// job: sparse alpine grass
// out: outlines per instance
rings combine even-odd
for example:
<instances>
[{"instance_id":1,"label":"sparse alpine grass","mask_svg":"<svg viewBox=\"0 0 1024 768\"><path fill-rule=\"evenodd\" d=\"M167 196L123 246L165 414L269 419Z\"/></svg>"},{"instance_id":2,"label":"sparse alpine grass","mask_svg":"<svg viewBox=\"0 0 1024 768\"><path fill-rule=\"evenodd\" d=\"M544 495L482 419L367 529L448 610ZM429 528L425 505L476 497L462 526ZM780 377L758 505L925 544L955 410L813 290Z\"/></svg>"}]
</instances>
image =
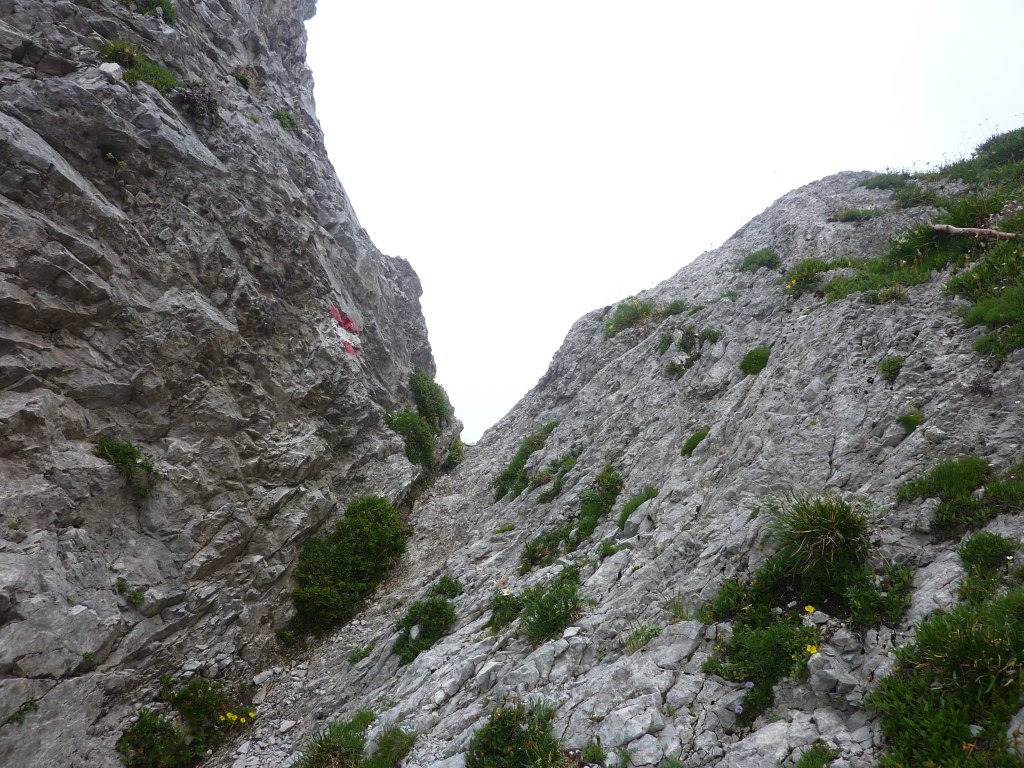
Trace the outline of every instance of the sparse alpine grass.
<instances>
[{"instance_id":1,"label":"sparse alpine grass","mask_svg":"<svg viewBox=\"0 0 1024 768\"><path fill-rule=\"evenodd\" d=\"M416 734L404 731L396 724L386 725L378 734L371 754L366 757L366 738L369 727L377 717L370 710L361 710L348 720L330 724L310 740L293 768L397 768L410 752L416 740Z\"/></svg>"},{"instance_id":2,"label":"sparse alpine grass","mask_svg":"<svg viewBox=\"0 0 1024 768\"><path fill-rule=\"evenodd\" d=\"M573 537L573 526L567 523L549 532L542 534L527 542L520 555L520 574L526 574L534 567L541 567L552 564L563 551L568 551Z\"/></svg>"},{"instance_id":3,"label":"sparse alpine grass","mask_svg":"<svg viewBox=\"0 0 1024 768\"><path fill-rule=\"evenodd\" d=\"M582 541L587 538L594 532L600 519L611 510L623 486L623 482L620 476L610 465L606 465L604 469L598 474L590 488L582 492L580 496L580 513L576 533L576 542Z\"/></svg>"},{"instance_id":4,"label":"sparse alpine grass","mask_svg":"<svg viewBox=\"0 0 1024 768\"><path fill-rule=\"evenodd\" d=\"M537 503L547 503L557 497L562 491L567 473L576 467L577 461L576 457L569 455L552 461L545 467L544 473L545 481L537 485L545 484L547 480L553 478L551 487L541 492L537 497Z\"/></svg>"},{"instance_id":5,"label":"sparse alpine grass","mask_svg":"<svg viewBox=\"0 0 1024 768\"><path fill-rule=\"evenodd\" d=\"M140 448L129 442L121 441L108 437L101 437L95 448L95 455L112 463L124 475L126 484L135 495L141 498L149 496L154 490L160 479L160 474L151 459L145 456Z\"/></svg>"},{"instance_id":6,"label":"sparse alpine grass","mask_svg":"<svg viewBox=\"0 0 1024 768\"><path fill-rule=\"evenodd\" d=\"M980 603L994 596L1010 571L1010 566L1019 547L1018 543L1000 535L988 532L980 532L967 539L957 550L965 571L959 590L960 598L971 603Z\"/></svg>"},{"instance_id":7,"label":"sparse alpine grass","mask_svg":"<svg viewBox=\"0 0 1024 768\"><path fill-rule=\"evenodd\" d=\"M895 380L901 371L906 358L899 356L890 356L883 359L879 365L879 372L884 380L891 383Z\"/></svg>"},{"instance_id":8,"label":"sparse alpine grass","mask_svg":"<svg viewBox=\"0 0 1024 768\"><path fill-rule=\"evenodd\" d=\"M292 595L296 613L290 624L290 631L299 633L322 632L350 619L388 573L393 562L404 552L405 542L397 512L387 500L380 497L367 496L355 500L347 507L345 515L327 535L310 539L301 549L294 573L295 587Z\"/></svg>"},{"instance_id":9,"label":"sparse alpine grass","mask_svg":"<svg viewBox=\"0 0 1024 768\"><path fill-rule=\"evenodd\" d=\"M836 221L843 223L860 222L866 221L876 217L885 215L885 210L874 208L852 208L838 211L835 215Z\"/></svg>"},{"instance_id":10,"label":"sparse alpine grass","mask_svg":"<svg viewBox=\"0 0 1024 768\"><path fill-rule=\"evenodd\" d=\"M521 702L515 701L505 703L493 711L485 724L474 733L470 740L466 756L466 768L562 768L568 766L569 762L558 739L553 734L552 727L555 711L547 705L539 704L528 706Z\"/></svg>"},{"instance_id":11,"label":"sparse alpine grass","mask_svg":"<svg viewBox=\"0 0 1024 768\"><path fill-rule=\"evenodd\" d=\"M547 438L558 425L558 421L550 421L538 431L528 435L523 439L509 464L492 482L495 502L508 495L511 499L515 499L529 486L530 482L525 466L530 456L542 448Z\"/></svg>"},{"instance_id":12,"label":"sparse alpine grass","mask_svg":"<svg viewBox=\"0 0 1024 768\"><path fill-rule=\"evenodd\" d=\"M423 651L428 649L449 632L456 622L455 605L448 599L441 596L434 596L413 603L395 626L401 633L392 650L398 655L402 664L410 663ZM413 627L419 628L414 638Z\"/></svg>"},{"instance_id":13,"label":"sparse alpine grass","mask_svg":"<svg viewBox=\"0 0 1024 768\"><path fill-rule=\"evenodd\" d=\"M653 639L659 635L661 631L661 627L656 624L646 624L639 622L632 622L626 632L621 635L620 639L620 643L624 651L628 653L634 653L640 650L644 647Z\"/></svg>"},{"instance_id":14,"label":"sparse alpine grass","mask_svg":"<svg viewBox=\"0 0 1024 768\"><path fill-rule=\"evenodd\" d=\"M630 516L640 505L647 501L656 497L659 492L657 488L651 487L645 487L642 492L629 498L624 505L620 513L617 521L617 525L620 530L623 529Z\"/></svg>"},{"instance_id":15,"label":"sparse alpine grass","mask_svg":"<svg viewBox=\"0 0 1024 768\"><path fill-rule=\"evenodd\" d=\"M405 455L411 463L431 467L435 461L435 448L434 435L428 422L418 414L410 410L395 412L387 412L386 421L388 427L403 437L405 448Z\"/></svg>"},{"instance_id":16,"label":"sparse alpine grass","mask_svg":"<svg viewBox=\"0 0 1024 768\"><path fill-rule=\"evenodd\" d=\"M742 271L746 271L755 272L761 268L774 269L779 268L781 261L775 251L770 248L763 248L746 255L743 260L739 268Z\"/></svg>"},{"instance_id":17,"label":"sparse alpine grass","mask_svg":"<svg viewBox=\"0 0 1024 768\"><path fill-rule=\"evenodd\" d=\"M829 765L842 754L840 749L829 747L822 739L818 739L805 750L801 753L799 761L796 763L795 768L825 768Z\"/></svg>"},{"instance_id":18,"label":"sparse alpine grass","mask_svg":"<svg viewBox=\"0 0 1024 768\"><path fill-rule=\"evenodd\" d=\"M651 301L641 301L635 297L619 304L604 325L604 335L607 340L622 331L648 322L655 314L655 304Z\"/></svg>"},{"instance_id":19,"label":"sparse alpine grass","mask_svg":"<svg viewBox=\"0 0 1024 768\"><path fill-rule=\"evenodd\" d=\"M905 566L885 565L878 571L867 562L870 549L865 515L860 507L832 494L796 495L784 501L769 499L763 503L777 549L746 581L730 580L724 583L715 597L703 607L702 618L705 622L732 621L732 640L718 644L704 671L747 684L748 691L736 721L742 729L774 702L773 686L784 677L799 678L809 657L816 653L819 640L816 628L801 618L819 604L832 616L846 617L855 627L897 621L908 604L912 571Z\"/></svg>"},{"instance_id":20,"label":"sparse alpine grass","mask_svg":"<svg viewBox=\"0 0 1024 768\"><path fill-rule=\"evenodd\" d=\"M454 599L463 593L463 585L457 577L453 577L451 574L445 573L434 583L428 591L428 595L445 597L450 599Z\"/></svg>"},{"instance_id":21,"label":"sparse alpine grass","mask_svg":"<svg viewBox=\"0 0 1024 768\"><path fill-rule=\"evenodd\" d=\"M162 677L159 699L176 711L177 719L148 709L141 710L136 720L125 729L114 746L128 768L190 768L206 757L207 750L216 748L234 730L251 726L256 715L255 710L243 703L222 684L198 678L179 688L175 688L170 678Z\"/></svg>"},{"instance_id":22,"label":"sparse alpine grass","mask_svg":"<svg viewBox=\"0 0 1024 768\"><path fill-rule=\"evenodd\" d=\"M292 113L288 110L283 108L278 108L273 111L271 116L281 125L283 129L289 132L297 132L300 127L299 123Z\"/></svg>"},{"instance_id":23,"label":"sparse alpine grass","mask_svg":"<svg viewBox=\"0 0 1024 768\"><path fill-rule=\"evenodd\" d=\"M406 410L386 413L387 426L404 438L406 456L413 464L420 464L429 469L435 468L435 435L439 435L450 422L453 415L453 410L445 390L422 369L416 368L410 376L409 384L417 411ZM456 438L449 449L442 468L450 472L462 459L464 446L461 439Z\"/></svg>"},{"instance_id":24,"label":"sparse alpine grass","mask_svg":"<svg viewBox=\"0 0 1024 768\"><path fill-rule=\"evenodd\" d=\"M178 15L175 7L171 0L137 0L137 8L140 13L157 16L162 14L163 19L171 24L177 22Z\"/></svg>"},{"instance_id":25,"label":"sparse alpine grass","mask_svg":"<svg viewBox=\"0 0 1024 768\"><path fill-rule=\"evenodd\" d=\"M523 608L519 622L520 630L530 645L535 646L558 636L580 616L581 602L579 595L579 570L575 567L567 567L552 579L528 589L522 593Z\"/></svg>"},{"instance_id":26,"label":"sparse alpine grass","mask_svg":"<svg viewBox=\"0 0 1024 768\"><path fill-rule=\"evenodd\" d=\"M922 475L903 485L897 492L897 500L906 501L918 498L935 498L939 500L930 529L941 538L952 538L967 530L981 526L998 514L1024 510L1024 464L1013 465L998 476L986 460L975 456L967 455L954 460L941 463ZM982 489L980 495L975 493Z\"/></svg>"},{"instance_id":27,"label":"sparse alpine grass","mask_svg":"<svg viewBox=\"0 0 1024 768\"><path fill-rule=\"evenodd\" d=\"M491 602L491 616L486 626L495 634L516 620L522 611L524 605L522 597L513 593L509 590L503 590L494 592Z\"/></svg>"},{"instance_id":28,"label":"sparse alpine grass","mask_svg":"<svg viewBox=\"0 0 1024 768\"><path fill-rule=\"evenodd\" d=\"M746 375L757 375L766 367L770 354L770 348L765 346L752 349L745 354L739 365L740 370Z\"/></svg>"},{"instance_id":29,"label":"sparse alpine grass","mask_svg":"<svg viewBox=\"0 0 1024 768\"><path fill-rule=\"evenodd\" d=\"M907 435L912 433L924 422L925 418L924 414L916 407L910 407L909 409L897 417L896 421L903 427Z\"/></svg>"},{"instance_id":30,"label":"sparse alpine grass","mask_svg":"<svg viewBox=\"0 0 1024 768\"><path fill-rule=\"evenodd\" d=\"M684 457L689 457L700 443L708 436L711 430L710 426L706 426L699 429L695 432L686 440L681 448L681 455Z\"/></svg>"},{"instance_id":31,"label":"sparse alpine grass","mask_svg":"<svg viewBox=\"0 0 1024 768\"><path fill-rule=\"evenodd\" d=\"M1008 732L1012 716L1019 710L1024 690L1024 675L1019 674L1024 662L1024 589L1014 588L1004 595L975 604L962 602L947 613L940 610L927 617L917 628L915 642L895 650L899 664L868 696L865 702L879 714L887 749L879 764L880 768L933 765L979 768L994 766L1018 768L1023 761L1013 753Z\"/></svg>"}]
</instances>

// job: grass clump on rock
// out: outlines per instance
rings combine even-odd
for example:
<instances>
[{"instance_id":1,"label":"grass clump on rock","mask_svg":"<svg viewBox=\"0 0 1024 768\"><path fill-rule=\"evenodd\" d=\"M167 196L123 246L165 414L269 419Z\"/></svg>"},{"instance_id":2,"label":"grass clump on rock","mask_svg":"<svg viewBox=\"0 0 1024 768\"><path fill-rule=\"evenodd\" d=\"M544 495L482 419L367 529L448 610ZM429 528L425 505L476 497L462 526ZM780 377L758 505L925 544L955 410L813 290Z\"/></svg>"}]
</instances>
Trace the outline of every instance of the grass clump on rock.
<instances>
[{"instance_id":1,"label":"grass clump on rock","mask_svg":"<svg viewBox=\"0 0 1024 768\"><path fill-rule=\"evenodd\" d=\"M833 494L797 495L784 501L768 500L765 505L777 550L747 581L728 580L715 597L702 609L704 622L732 621L732 639L718 646L705 665L705 671L747 685L748 692L738 713L737 726L747 727L774 702L773 686L786 676L799 677L820 643L816 627L802 617L820 608L832 615L846 618L857 627L896 622L908 604L912 571L904 566L886 565L877 570L867 561L870 550L866 519L861 508Z\"/></svg>"},{"instance_id":2,"label":"grass clump on rock","mask_svg":"<svg viewBox=\"0 0 1024 768\"><path fill-rule=\"evenodd\" d=\"M327 535L311 539L302 547L294 574L296 586L292 593L296 613L291 622L291 630L302 633L322 632L350 619L385 577L396 559L404 552L405 542L397 512L387 499L367 495L356 500L347 507L345 515Z\"/></svg>"},{"instance_id":3,"label":"grass clump on rock","mask_svg":"<svg viewBox=\"0 0 1024 768\"><path fill-rule=\"evenodd\" d=\"M456 621L455 606L449 599L441 596L435 596L412 603L395 627L402 633L392 649L399 657L402 664L407 664L416 658L421 652L430 648L442 637L447 634Z\"/></svg>"},{"instance_id":4,"label":"grass clump on rock","mask_svg":"<svg viewBox=\"0 0 1024 768\"><path fill-rule=\"evenodd\" d=\"M516 498L530 485L530 480L525 468L526 463L531 455L542 448L547 438L558 425L558 421L551 421L544 425L540 431L529 434L523 439L508 466L492 481L495 501L499 500L508 494L512 500Z\"/></svg>"},{"instance_id":5,"label":"grass clump on rock","mask_svg":"<svg viewBox=\"0 0 1024 768\"><path fill-rule=\"evenodd\" d=\"M743 260L740 266L740 271L748 271L755 272L761 268L776 269L780 266L781 262L775 251L770 248L764 248L746 255Z\"/></svg>"},{"instance_id":6,"label":"grass clump on rock","mask_svg":"<svg viewBox=\"0 0 1024 768\"><path fill-rule=\"evenodd\" d=\"M742 359L739 365L740 370L746 375L756 375L762 371L766 366L770 355L770 347L762 346L753 349L747 352Z\"/></svg>"},{"instance_id":7,"label":"grass clump on rock","mask_svg":"<svg viewBox=\"0 0 1024 768\"><path fill-rule=\"evenodd\" d=\"M955 460L944 462L902 486L897 493L897 500L912 500L916 498L935 498L939 499L930 529L941 538L952 538L969 529L981 526L998 514L1024 510L1024 464L1014 465L998 476L987 461L975 456L967 455Z\"/></svg>"},{"instance_id":8,"label":"grass clump on rock","mask_svg":"<svg viewBox=\"0 0 1024 768\"><path fill-rule=\"evenodd\" d=\"M948 612L936 611L918 626L913 644L896 649L898 665L865 700L879 715L888 750L879 763L880 768L935 765L963 768L1018 768L1024 763L1011 740L1010 725L1024 695L1024 677L1019 673L1024 663L1024 589L1017 588L1000 597L978 603L961 603Z\"/></svg>"},{"instance_id":9,"label":"grass clump on rock","mask_svg":"<svg viewBox=\"0 0 1024 768\"><path fill-rule=\"evenodd\" d=\"M580 616L581 601L579 597L579 570L575 567L567 567L551 580L528 589L522 593L523 608L520 618L520 630L530 644L535 646L557 637Z\"/></svg>"},{"instance_id":10,"label":"grass clump on rock","mask_svg":"<svg viewBox=\"0 0 1024 768\"><path fill-rule=\"evenodd\" d=\"M702 427L692 434L684 443L681 449L681 455L685 457L690 456L699 444L707 437L710 432L710 427Z\"/></svg>"},{"instance_id":11,"label":"grass clump on rock","mask_svg":"<svg viewBox=\"0 0 1024 768\"><path fill-rule=\"evenodd\" d=\"M386 413L387 426L404 438L406 456L413 464L421 464L429 469L435 466L435 438L449 423L454 412L444 389L422 370L417 367L410 377L409 383L417 411L406 410ZM451 470L462 460L464 445L457 437L448 452L444 465L444 469Z\"/></svg>"},{"instance_id":12,"label":"grass clump on rock","mask_svg":"<svg viewBox=\"0 0 1024 768\"><path fill-rule=\"evenodd\" d=\"M160 475L152 460L144 455L141 449L131 443L102 436L95 447L95 455L112 463L124 475L127 485L136 496L145 497L151 494L160 480Z\"/></svg>"},{"instance_id":13,"label":"grass clump on rock","mask_svg":"<svg viewBox=\"0 0 1024 768\"><path fill-rule=\"evenodd\" d=\"M879 371L884 380L891 383L896 379L900 372L905 361L905 358L901 356L891 356L884 359L879 365Z\"/></svg>"},{"instance_id":14,"label":"grass clump on rock","mask_svg":"<svg viewBox=\"0 0 1024 768\"><path fill-rule=\"evenodd\" d=\"M623 486L623 482L620 476L609 464L602 471L595 479L592 487L582 492L580 496L581 507L576 533L576 540L581 541L591 535L595 530L600 519L611 510Z\"/></svg>"},{"instance_id":15,"label":"grass clump on rock","mask_svg":"<svg viewBox=\"0 0 1024 768\"><path fill-rule=\"evenodd\" d=\"M647 501L656 497L659 492L657 488L651 487L646 487L641 493L633 496L628 499L620 513L617 521L617 525L620 530L624 528L625 524L634 511L642 504Z\"/></svg>"},{"instance_id":16,"label":"grass clump on rock","mask_svg":"<svg viewBox=\"0 0 1024 768\"><path fill-rule=\"evenodd\" d=\"M487 722L472 735L466 756L466 768L562 768L569 765L569 761L552 730L552 721L556 712L550 707L543 704L526 705L518 701L504 704L492 712Z\"/></svg>"},{"instance_id":17,"label":"grass clump on rock","mask_svg":"<svg viewBox=\"0 0 1024 768\"><path fill-rule=\"evenodd\" d=\"M378 735L371 755L365 758L367 731L376 718L373 712L361 709L349 720L330 724L309 742L293 768L396 768L410 752L416 740L416 734L406 732L394 724L384 727Z\"/></svg>"}]
</instances>

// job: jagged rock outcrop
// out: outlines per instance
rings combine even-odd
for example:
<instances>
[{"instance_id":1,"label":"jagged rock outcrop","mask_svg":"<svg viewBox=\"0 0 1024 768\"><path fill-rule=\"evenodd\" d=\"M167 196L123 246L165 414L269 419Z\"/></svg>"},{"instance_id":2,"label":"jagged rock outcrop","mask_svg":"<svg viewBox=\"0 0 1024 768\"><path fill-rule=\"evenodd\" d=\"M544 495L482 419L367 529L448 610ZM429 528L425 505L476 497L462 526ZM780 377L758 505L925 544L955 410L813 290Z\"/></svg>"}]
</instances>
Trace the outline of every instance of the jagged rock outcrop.
<instances>
[{"instance_id":1,"label":"jagged rock outcrop","mask_svg":"<svg viewBox=\"0 0 1024 768\"><path fill-rule=\"evenodd\" d=\"M821 736L843 752L835 766L873 766L883 746L878 720L862 702L924 615L955 602L962 571L954 546L927 533L935 502L896 501L897 487L937 461L973 452L1001 470L1020 460L1024 420L1020 350L996 368L970 349L978 331L960 321L940 275L907 289L907 302L875 303L784 292L777 270L737 271L747 253L771 247L786 270L803 260L875 256L893 236L936 215L929 206L898 207L889 192L860 187L867 174L835 175L784 196L730 239L636 300L687 306L605 337L609 306L577 321L540 383L467 454L461 466L424 486L385 419L385 411L410 404L409 373L432 367L414 274L406 262L381 256L363 232L325 156L313 109L302 25L314 2L221 0L180 6L175 23L114 0L0 1L0 225L6 248L0 260L0 764L23 766L117 766L115 742L138 708L152 704L159 674L252 680L256 719L205 762L212 767L288 766L323 725L365 708L420 735L405 765L461 767L469 739L496 704L508 698L548 701L556 710L554 729L568 748L598 740L614 764L624 749L635 766L776 766ZM698 611L729 577L748 575L771 554L767 516L752 514L763 498L823 489L869 501L872 557L913 567L911 605L895 625L859 630L818 609L803 618L821 634L803 679L778 683L774 705L747 730L736 725L746 686L705 671L705 662L731 634L729 622L702 623ZM287 658L271 633L290 615L291 568L301 544L356 496L373 493L399 502L414 495L407 552L358 618ZM518 593L578 567L583 607L567 629L545 642L528 643L515 623L493 633L487 626L496 589ZM454 630L407 665L393 653L398 618L445 571L461 578ZM530 539L580 518L581 501L609 465L624 481L619 500L572 552L522 574L519 555ZM535 479L553 462L563 468L560 494L542 482L496 501L492 484L526 436L558 422L524 468ZM136 443L163 477L153 493L140 497L95 449L101 436ZM113 40L124 40L183 81L166 92L136 81L100 53ZM753 347L771 348L766 368L748 377L738 364ZM1021 516L1003 513L987 528L1021 540ZM659 491L616 525L624 500L647 488ZM895 422L911 402L926 420L910 433ZM894 382L879 375L879 362L896 354L906 359ZM865 221L837 222L840 209L885 209ZM365 328L341 336L331 306ZM687 456L680 449L702 426L710 432ZM696 349L687 329L710 329Z\"/></svg>"},{"instance_id":2,"label":"jagged rock outcrop","mask_svg":"<svg viewBox=\"0 0 1024 768\"><path fill-rule=\"evenodd\" d=\"M422 734L406 765L461 767L469 736L506 697L544 700L557 708L555 731L570 748L598 739L613 761L616 749L628 749L633 764L735 767L777 765L821 737L843 750L836 766L874 766L883 745L877 720L862 698L893 665L893 647L908 642L922 616L953 603L962 572L953 545L927 534L931 503L895 504L899 485L940 460L974 452L1002 469L1020 460L1024 420L1020 353L995 370L970 348L975 335L953 312L959 303L942 292L945 274L910 290L908 302L869 304L856 297L830 303L818 294L786 295L777 270L737 271L744 256L766 246L778 253L786 270L802 259L877 255L892 236L936 215L933 208L899 209L888 192L859 187L868 174L844 173L785 195L721 247L702 256L638 299L704 308L654 320L606 339L602 330L613 308L594 311L576 322L540 383L471 450L460 468L425 492L414 509L415 533L402 572L363 615L306 657L261 678L262 720L234 752L212 761L217 766L289 765L311 734L365 706ZM703 664L729 627L694 620L726 578L748 573L763 561L770 545L766 519L751 514L762 498L825 489L870 501L873 557L913 566L912 604L897 626L858 631L818 611L811 618L828 640L809 661L807 679L778 686L775 706L748 731L733 727L745 687L703 672ZM572 562L581 567L582 615L561 637L532 648L513 626L492 635L486 626L495 589L523 592ZM529 539L578 518L581 496L608 463L624 478L624 489L614 510L571 556L520 576L519 555ZM459 620L454 632L405 667L390 650L401 611L444 571L459 575L467 588L456 600ZM524 437L554 419L559 423L525 467L531 475L568 454L577 459L556 499L541 502L544 486L495 502L492 484ZM665 373L667 363L688 358L675 344L685 326L721 332L678 378ZM744 376L738 364L748 349L771 346L768 366L757 376ZM660 493L637 508L619 531L615 519L624 499L650 486ZM867 207L887 209L886 215L857 223L837 222L836 211ZM928 417L909 435L895 421L911 401ZM630 631L653 625L662 631L633 654L624 643ZM897 381L888 383L878 372L879 362L894 354L906 357ZM1019 517L1003 515L989 529L1020 540L1024 526ZM712 429L688 458L679 453L684 441L702 425ZM369 657L352 664L347 655L375 641ZM597 553L603 539L619 548L607 557ZM671 350L659 351L665 332L673 338ZM282 719L299 725L279 734Z\"/></svg>"},{"instance_id":3,"label":"jagged rock outcrop","mask_svg":"<svg viewBox=\"0 0 1024 768\"><path fill-rule=\"evenodd\" d=\"M434 371L420 306L420 282L407 261L382 256L362 230L326 156L314 111L303 24L315 3L235 0L178 4L175 22L118 0L4 0L0 10L0 408L0 724L29 700L38 707L24 723L0 726L0 764L24 766L103 766L120 764L112 746L131 704L144 698L157 675L188 669L215 677L252 676L277 652L272 632L290 611L290 569L301 543L360 494L375 493L400 502L420 472L405 460L401 439L385 426L385 411L410 404L409 377L415 367ZM118 469L95 453L101 435L135 444L153 461L163 480L146 499L131 493ZM117 40L176 75L182 87L162 90L146 82L127 82L125 66L104 62L102 50ZM347 338L362 354L346 354L331 306L365 327Z\"/></svg>"}]
</instances>

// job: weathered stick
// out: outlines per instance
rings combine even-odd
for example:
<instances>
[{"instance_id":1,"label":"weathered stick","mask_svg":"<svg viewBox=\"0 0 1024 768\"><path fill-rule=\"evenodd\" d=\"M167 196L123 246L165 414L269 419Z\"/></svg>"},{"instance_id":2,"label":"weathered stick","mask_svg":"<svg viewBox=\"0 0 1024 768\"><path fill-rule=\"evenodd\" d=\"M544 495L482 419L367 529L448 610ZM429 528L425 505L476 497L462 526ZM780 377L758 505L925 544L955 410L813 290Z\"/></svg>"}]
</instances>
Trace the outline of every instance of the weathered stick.
<instances>
[{"instance_id":1,"label":"weathered stick","mask_svg":"<svg viewBox=\"0 0 1024 768\"><path fill-rule=\"evenodd\" d=\"M978 237L990 237L1005 240L1019 239L1022 235L1015 233L1010 233L988 228L960 227L944 224L932 223L928 225L934 230L953 235L966 235Z\"/></svg>"}]
</instances>

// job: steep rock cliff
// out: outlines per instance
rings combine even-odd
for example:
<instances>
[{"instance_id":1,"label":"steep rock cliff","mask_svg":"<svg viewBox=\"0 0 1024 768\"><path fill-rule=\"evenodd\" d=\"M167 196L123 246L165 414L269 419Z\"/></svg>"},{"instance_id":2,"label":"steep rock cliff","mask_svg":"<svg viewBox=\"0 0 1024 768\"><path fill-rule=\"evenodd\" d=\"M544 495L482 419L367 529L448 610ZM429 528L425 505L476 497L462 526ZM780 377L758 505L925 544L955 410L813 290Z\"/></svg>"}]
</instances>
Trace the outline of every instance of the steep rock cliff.
<instances>
[{"instance_id":1,"label":"steep rock cliff","mask_svg":"<svg viewBox=\"0 0 1024 768\"><path fill-rule=\"evenodd\" d=\"M900 485L942 460L974 452L1002 470L1020 461L1024 419L1020 351L998 367L970 349L978 333L954 314L962 302L944 294L945 271L908 290L904 301L870 304L860 295L829 303L818 291L788 296L779 273L810 257L828 261L881 254L892 237L938 215L932 206L898 207L889 192L861 187L868 174L847 172L788 193L716 250L708 252L638 299L663 307L681 298L689 309L604 336L613 307L593 311L576 322L541 382L468 453L463 464L424 493L415 506L415 531L400 574L361 617L309 654L260 677L261 722L213 766L288 765L325 723L343 719L364 707L421 735L406 765L462 767L469 738L503 700L545 701L556 708L554 732L570 748L599 740L611 765L625 748L635 766L773 766L796 757L819 737L842 750L838 766L873 766L884 748L877 716L862 700L894 663L893 647L913 641L915 626L930 612L955 604L962 571L953 543L928 533L934 502L896 502ZM894 625L859 629L818 611L806 621L819 622L822 644L809 659L806 676L777 685L774 705L748 729L737 727L737 708L748 689L704 671L704 663L731 634L728 622L705 624L696 619L727 578L748 576L774 549L765 514L754 514L767 498L824 490L867 502L872 561L906 564L914 574L909 607ZM487 627L496 590L519 595L572 565L579 567L582 609L563 635L533 646L514 623L493 634ZM463 580L454 631L404 667L392 650L401 613L447 571ZM519 557L530 539L579 520L582 498L609 464L625 483L614 507L574 551L522 575ZM558 423L525 468L541 484L495 501L493 484L525 437L553 421ZM574 455L559 495L544 502L546 466ZM766 247L780 256L780 269L738 270L745 256ZM678 348L687 327L719 331L694 356ZM738 365L748 351L762 345L772 350L764 371L746 376ZM988 528L1020 541L1023 526L1019 515L999 515ZM616 526L625 501L649 486L659 491ZM883 209L886 215L855 222L837 222L835 213L849 209ZM910 434L896 420L912 405L925 415L924 423ZM892 355L906 358L894 382L879 374L879 363ZM704 425L711 431L689 456L680 455L683 444ZM629 642L653 626L661 632L646 642Z\"/></svg>"},{"instance_id":2,"label":"steep rock cliff","mask_svg":"<svg viewBox=\"0 0 1024 768\"><path fill-rule=\"evenodd\" d=\"M410 404L409 375L417 367L434 372L419 301L421 286L408 262L381 255L361 228L327 158L314 111L303 24L315 3L235 0L178 4L176 20L114 0L59 2L4 0L0 10L0 454L0 723L30 700L39 708L24 724L0 727L0 764L27 766L117 765L111 748L125 714L115 703L135 702L160 673L188 669L229 678L260 670L276 647L272 631L288 617L291 567L300 544L355 497L373 492L399 503L420 471L405 459L401 440L385 426L385 411ZM146 498L133 493L116 467L95 454L101 436L135 444L163 478ZM104 60L104 47L115 41L171 72L181 87L161 90ZM328 312L333 305L363 330L346 334Z\"/></svg>"}]
</instances>

